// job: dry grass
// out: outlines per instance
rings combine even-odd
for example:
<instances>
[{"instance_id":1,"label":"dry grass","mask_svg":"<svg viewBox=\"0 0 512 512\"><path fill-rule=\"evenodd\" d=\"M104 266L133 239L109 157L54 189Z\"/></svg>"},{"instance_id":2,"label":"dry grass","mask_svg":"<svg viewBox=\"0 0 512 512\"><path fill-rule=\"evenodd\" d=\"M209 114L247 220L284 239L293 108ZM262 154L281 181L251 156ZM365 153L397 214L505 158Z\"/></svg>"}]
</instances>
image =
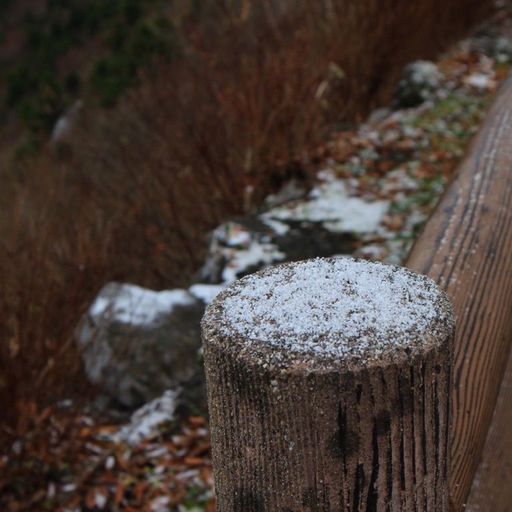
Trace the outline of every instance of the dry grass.
<instances>
[{"instance_id":1,"label":"dry grass","mask_svg":"<svg viewBox=\"0 0 512 512\"><path fill-rule=\"evenodd\" d=\"M432 57L484 15L490 4L479 0L424 0L417 2L390 0L328 0L300 3L277 0L246 1L212 0L207 23L187 28L188 45L185 58L171 64L159 63L143 80L138 90L129 95L115 111L91 113L73 139L70 156L61 161L46 155L23 168L3 173L2 214L0 221L0 351L0 399L6 424L15 433L24 433L46 404L71 391L70 384L80 383L77 353L72 340L75 323L105 280L120 279L155 287L185 286L201 262L208 231L226 217L255 208L263 196L293 174L307 180L311 150L321 141L336 122L356 120L388 98L404 63L416 57Z\"/></svg>"},{"instance_id":2,"label":"dry grass","mask_svg":"<svg viewBox=\"0 0 512 512\"><path fill-rule=\"evenodd\" d=\"M105 276L105 270L112 264L106 252L109 244L109 234L104 219L97 218L87 199L87 191L67 177L65 169L41 157L35 167L17 169L18 175L6 183L2 190L1 202L3 206L0 222L0 277L1 289L0 312L0 337L2 341L0 348L0 399L3 406L3 420L16 432L23 432L30 428L41 408L56 398L76 380L72 378L79 368L77 355L72 342L72 334L79 314L97 290L98 280Z\"/></svg>"}]
</instances>

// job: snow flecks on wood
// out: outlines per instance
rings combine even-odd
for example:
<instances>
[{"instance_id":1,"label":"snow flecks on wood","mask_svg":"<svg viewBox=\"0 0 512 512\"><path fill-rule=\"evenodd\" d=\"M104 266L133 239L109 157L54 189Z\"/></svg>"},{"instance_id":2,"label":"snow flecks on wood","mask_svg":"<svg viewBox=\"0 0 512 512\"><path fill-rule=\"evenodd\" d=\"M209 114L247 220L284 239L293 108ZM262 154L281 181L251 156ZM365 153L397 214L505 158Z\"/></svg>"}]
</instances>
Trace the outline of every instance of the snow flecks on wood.
<instances>
[{"instance_id":1,"label":"snow flecks on wood","mask_svg":"<svg viewBox=\"0 0 512 512\"><path fill-rule=\"evenodd\" d=\"M332 359L351 362L365 359L372 361L412 354L422 350L443 332L451 333L453 326L449 300L429 278L398 267L344 257L313 260L277 266L243 278L220 294L208 309L203 321L205 325L212 324L226 336L226 340L244 340L239 350L258 351L263 347L271 349L268 358L286 361L294 354L305 360L314 359Z\"/></svg>"},{"instance_id":2,"label":"snow flecks on wood","mask_svg":"<svg viewBox=\"0 0 512 512\"><path fill-rule=\"evenodd\" d=\"M448 299L432 280L402 268L346 258L328 258L276 266L240 280L221 293L209 307L202 322L214 470L218 510L323 510L448 512L448 419L453 317Z\"/></svg>"}]
</instances>

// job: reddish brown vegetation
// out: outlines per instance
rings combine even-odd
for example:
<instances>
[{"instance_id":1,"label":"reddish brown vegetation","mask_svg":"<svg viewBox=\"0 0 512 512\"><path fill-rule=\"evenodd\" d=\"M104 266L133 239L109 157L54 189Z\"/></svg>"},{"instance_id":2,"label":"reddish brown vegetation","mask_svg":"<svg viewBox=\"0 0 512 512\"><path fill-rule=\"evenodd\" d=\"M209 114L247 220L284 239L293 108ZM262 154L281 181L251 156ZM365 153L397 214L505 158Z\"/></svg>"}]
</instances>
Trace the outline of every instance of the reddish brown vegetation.
<instances>
[{"instance_id":1,"label":"reddish brown vegetation","mask_svg":"<svg viewBox=\"0 0 512 512\"><path fill-rule=\"evenodd\" d=\"M61 512L68 510L148 511L162 508L165 504L177 511L178 505L204 504L205 512L214 512L215 506L211 490L213 485L208 426L204 418L194 416L183 419L181 425L169 429L162 435L134 446L113 442L109 437L118 430L116 425L96 425L87 417L76 412L56 407L48 407L37 422L38 429L25 438L23 448L25 457L16 458L7 466L6 460L0 460L0 510L7 512L50 510Z\"/></svg>"},{"instance_id":2,"label":"reddish brown vegetation","mask_svg":"<svg viewBox=\"0 0 512 512\"><path fill-rule=\"evenodd\" d=\"M245 1L236 10L230 1L213 1L208 24L187 28L189 43L184 59L170 64L161 63L115 111L90 114L79 132L75 132L70 155L60 163L45 156L23 170L17 169L2 174L2 216L0 220L0 333L2 340L0 359L0 397L7 434L25 433L46 404L53 401L77 379L78 358L72 340L74 326L92 297L106 280L122 279L156 287L184 286L202 261L206 232L227 216L255 207L264 195L292 174L307 177L308 150L320 142L333 122L357 119L389 96L403 65L413 58L433 56L485 14L490 3L473 0L331 1L295 3L262 1L256 7Z\"/></svg>"},{"instance_id":3,"label":"reddish brown vegetation","mask_svg":"<svg viewBox=\"0 0 512 512\"><path fill-rule=\"evenodd\" d=\"M73 385L78 367L76 354L73 349L72 336L77 317L97 290L98 280L107 277L112 257L105 252L110 242L106 219L97 218L85 191L77 184L70 183L62 169L41 159L37 172L25 175L18 183L11 183L2 190L1 204L8 205L0 218L0 269L1 274L0 326L1 346L0 369L2 377L0 391L2 400L4 421L18 434L30 428L40 412L40 408Z\"/></svg>"}]
</instances>

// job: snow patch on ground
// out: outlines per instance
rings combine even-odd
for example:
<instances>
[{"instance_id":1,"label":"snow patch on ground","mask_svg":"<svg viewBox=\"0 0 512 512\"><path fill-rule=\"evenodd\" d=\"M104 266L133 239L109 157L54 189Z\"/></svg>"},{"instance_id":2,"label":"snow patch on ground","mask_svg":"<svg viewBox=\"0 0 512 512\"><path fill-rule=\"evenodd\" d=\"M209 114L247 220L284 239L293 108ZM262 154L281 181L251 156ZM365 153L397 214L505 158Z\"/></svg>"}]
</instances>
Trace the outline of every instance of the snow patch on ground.
<instances>
[{"instance_id":1,"label":"snow patch on ground","mask_svg":"<svg viewBox=\"0 0 512 512\"><path fill-rule=\"evenodd\" d=\"M251 242L251 235L242 226L235 222L227 222L216 228L213 233L214 239L228 247L248 247Z\"/></svg>"},{"instance_id":2,"label":"snow patch on ground","mask_svg":"<svg viewBox=\"0 0 512 512\"><path fill-rule=\"evenodd\" d=\"M210 304L218 294L225 288L224 284L217 285L213 284L196 284L189 287L189 292L195 297L200 300L205 304Z\"/></svg>"},{"instance_id":3,"label":"snow patch on ground","mask_svg":"<svg viewBox=\"0 0 512 512\"><path fill-rule=\"evenodd\" d=\"M260 265L265 266L285 259L286 255L278 250L277 246L271 243L264 243L257 240L253 239L247 248L241 251L233 251L222 273L222 278L224 282L228 283L236 280L239 274L244 272L253 267Z\"/></svg>"},{"instance_id":4,"label":"snow patch on ground","mask_svg":"<svg viewBox=\"0 0 512 512\"><path fill-rule=\"evenodd\" d=\"M318 185L310 192L308 200L300 202L292 206L279 207L267 212L266 217L275 220L289 220L307 222L320 222L329 230L335 232L344 232L367 233L376 231L382 218L389 206L389 201L375 201L369 202L357 197L350 197L343 179L328 179Z\"/></svg>"},{"instance_id":5,"label":"snow patch on ground","mask_svg":"<svg viewBox=\"0 0 512 512\"><path fill-rule=\"evenodd\" d=\"M155 437L160 433L161 427L170 422L174 419L174 415L177 405L177 399L181 390L167 390L162 396L149 402L133 413L131 417L130 422L113 435L113 441L117 443L125 442L131 445L137 445L143 441L151 439Z\"/></svg>"},{"instance_id":6,"label":"snow patch on ground","mask_svg":"<svg viewBox=\"0 0 512 512\"><path fill-rule=\"evenodd\" d=\"M114 294L108 295L99 295L91 306L89 313L92 320L96 321L107 315L114 321L131 325L149 325L153 323L162 315L169 314L175 306L185 306L192 305L195 300L191 294L184 290L153 291L135 285L121 284Z\"/></svg>"},{"instance_id":7,"label":"snow patch on ground","mask_svg":"<svg viewBox=\"0 0 512 512\"><path fill-rule=\"evenodd\" d=\"M493 90L496 86L496 82L493 77L482 73L474 73L465 78L465 83L469 86L482 91Z\"/></svg>"},{"instance_id":8,"label":"snow patch on ground","mask_svg":"<svg viewBox=\"0 0 512 512\"><path fill-rule=\"evenodd\" d=\"M338 177L332 169L326 169L317 173L317 184L305 198L292 200L268 210L253 218L251 223L232 221L221 225L213 231L208 260L205 269L217 268L215 262L222 267L216 278L225 283L230 283L245 274L262 267L286 260L288 255L280 248L287 245L282 243L294 228L293 236L302 229L316 225L332 233L353 234L363 237L376 235L380 233L382 221L390 207L390 201L376 197L364 198L357 196L357 187L352 184L350 179ZM209 281L216 282L212 274L206 271ZM192 294L197 294L191 289Z\"/></svg>"},{"instance_id":9,"label":"snow patch on ground","mask_svg":"<svg viewBox=\"0 0 512 512\"><path fill-rule=\"evenodd\" d=\"M290 228L285 222L281 222L272 218L272 211L260 215L260 217L264 224L268 226L276 235L283 236L289 232Z\"/></svg>"}]
</instances>

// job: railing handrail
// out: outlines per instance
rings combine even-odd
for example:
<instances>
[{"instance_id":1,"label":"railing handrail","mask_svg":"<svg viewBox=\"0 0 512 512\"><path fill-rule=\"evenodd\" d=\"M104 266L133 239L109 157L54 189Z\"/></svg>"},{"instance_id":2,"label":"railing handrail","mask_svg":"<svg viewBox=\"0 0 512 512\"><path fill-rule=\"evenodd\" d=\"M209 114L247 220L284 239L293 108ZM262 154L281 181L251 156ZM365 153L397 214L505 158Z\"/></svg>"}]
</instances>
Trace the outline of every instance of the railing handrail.
<instances>
[{"instance_id":1,"label":"railing handrail","mask_svg":"<svg viewBox=\"0 0 512 512\"><path fill-rule=\"evenodd\" d=\"M457 322L454 352L454 379L452 397L452 466L451 497L453 510L459 512L466 502L483 450L509 354L512 336L512 77L502 85L482 127L458 172L414 246L406 264L409 268L428 275L444 288L453 301ZM499 486L498 480L492 487L498 492L508 492L512 503L511 484Z\"/></svg>"}]
</instances>

